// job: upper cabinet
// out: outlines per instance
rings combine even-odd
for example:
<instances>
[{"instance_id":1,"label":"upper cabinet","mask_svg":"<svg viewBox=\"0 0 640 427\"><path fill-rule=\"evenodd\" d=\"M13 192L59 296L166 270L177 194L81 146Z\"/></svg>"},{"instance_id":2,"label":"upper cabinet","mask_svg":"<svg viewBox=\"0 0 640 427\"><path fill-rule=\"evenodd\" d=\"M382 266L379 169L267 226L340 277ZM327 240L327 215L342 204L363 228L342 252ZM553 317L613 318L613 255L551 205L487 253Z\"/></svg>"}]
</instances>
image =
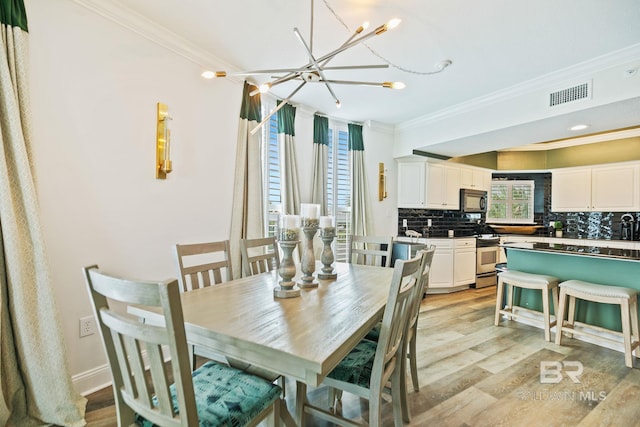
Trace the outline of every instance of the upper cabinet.
<instances>
[{"instance_id":1,"label":"upper cabinet","mask_svg":"<svg viewBox=\"0 0 640 427\"><path fill-rule=\"evenodd\" d=\"M488 191L491 185L491 174L489 170L451 163L428 160L426 158L412 157L397 160L398 164L398 208L416 208L450 210L458 210L460 206L460 188L469 188Z\"/></svg>"},{"instance_id":2,"label":"upper cabinet","mask_svg":"<svg viewBox=\"0 0 640 427\"><path fill-rule=\"evenodd\" d=\"M427 164L426 201L425 206L429 209L458 210L460 207L460 168L456 166L450 166L443 163L429 163Z\"/></svg>"},{"instance_id":3,"label":"upper cabinet","mask_svg":"<svg viewBox=\"0 0 640 427\"><path fill-rule=\"evenodd\" d=\"M426 160L420 161L403 161L398 163L398 195L397 199L398 207L405 208L425 208L425 191L426 179L425 175L426 169Z\"/></svg>"},{"instance_id":4,"label":"upper cabinet","mask_svg":"<svg viewBox=\"0 0 640 427\"><path fill-rule=\"evenodd\" d=\"M460 187L463 188L489 191L490 189L492 177L491 171L483 169L467 167L460 167Z\"/></svg>"},{"instance_id":5,"label":"upper cabinet","mask_svg":"<svg viewBox=\"0 0 640 427\"><path fill-rule=\"evenodd\" d=\"M579 212L598 211L613 212L636 211L640 210L640 162L630 162L588 167L566 168L552 171L552 212Z\"/></svg>"}]
</instances>

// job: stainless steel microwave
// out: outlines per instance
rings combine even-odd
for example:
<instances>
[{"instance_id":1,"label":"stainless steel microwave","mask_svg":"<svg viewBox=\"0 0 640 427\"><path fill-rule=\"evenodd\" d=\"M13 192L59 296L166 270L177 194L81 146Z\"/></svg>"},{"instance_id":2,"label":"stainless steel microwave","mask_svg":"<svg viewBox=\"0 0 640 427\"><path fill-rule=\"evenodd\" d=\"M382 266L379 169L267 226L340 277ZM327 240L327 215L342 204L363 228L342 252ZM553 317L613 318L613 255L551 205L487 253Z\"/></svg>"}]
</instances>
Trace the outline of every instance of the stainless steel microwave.
<instances>
[{"instance_id":1,"label":"stainless steel microwave","mask_svg":"<svg viewBox=\"0 0 640 427\"><path fill-rule=\"evenodd\" d=\"M460 189L460 208L462 212L471 213L482 213L486 212L487 204L487 192L485 191L469 189Z\"/></svg>"}]
</instances>

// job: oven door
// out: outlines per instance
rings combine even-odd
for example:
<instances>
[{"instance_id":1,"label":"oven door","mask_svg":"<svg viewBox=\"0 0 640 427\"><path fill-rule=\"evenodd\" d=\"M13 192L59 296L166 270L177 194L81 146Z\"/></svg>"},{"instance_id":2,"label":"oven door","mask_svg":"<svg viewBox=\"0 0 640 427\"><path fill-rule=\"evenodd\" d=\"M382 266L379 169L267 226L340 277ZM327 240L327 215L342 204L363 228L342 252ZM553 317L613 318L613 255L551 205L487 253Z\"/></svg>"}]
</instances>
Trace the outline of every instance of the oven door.
<instances>
[{"instance_id":1,"label":"oven door","mask_svg":"<svg viewBox=\"0 0 640 427\"><path fill-rule=\"evenodd\" d=\"M476 274L478 275L486 273L493 273L496 271L495 267L498 260L499 252L499 246L491 246L489 247L477 247L477 259Z\"/></svg>"}]
</instances>

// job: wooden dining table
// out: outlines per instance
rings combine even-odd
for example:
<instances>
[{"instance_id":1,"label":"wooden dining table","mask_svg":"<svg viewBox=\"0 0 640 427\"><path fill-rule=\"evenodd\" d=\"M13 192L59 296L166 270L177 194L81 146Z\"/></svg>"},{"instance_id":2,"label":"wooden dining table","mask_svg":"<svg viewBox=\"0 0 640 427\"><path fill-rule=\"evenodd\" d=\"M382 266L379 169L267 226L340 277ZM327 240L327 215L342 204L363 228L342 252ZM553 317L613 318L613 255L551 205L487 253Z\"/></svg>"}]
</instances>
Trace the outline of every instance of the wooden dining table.
<instances>
[{"instance_id":1,"label":"wooden dining table","mask_svg":"<svg viewBox=\"0 0 640 427\"><path fill-rule=\"evenodd\" d=\"M182 293L181 299L187 339L190 344L211 349L232 359L272 371L297 381L296 416L299 424L302 420L302 405L307 386L318 386L322 381L382 317L393 273L392 268L340 263L334 263L337 279L318 280L318 288L302 289L299 297L282 299L274 297L273 289L278 286L279 278L277 271L264 273ZM151 320L160 314L130 307L130 313Z\"/></svg>"}]
</instances>

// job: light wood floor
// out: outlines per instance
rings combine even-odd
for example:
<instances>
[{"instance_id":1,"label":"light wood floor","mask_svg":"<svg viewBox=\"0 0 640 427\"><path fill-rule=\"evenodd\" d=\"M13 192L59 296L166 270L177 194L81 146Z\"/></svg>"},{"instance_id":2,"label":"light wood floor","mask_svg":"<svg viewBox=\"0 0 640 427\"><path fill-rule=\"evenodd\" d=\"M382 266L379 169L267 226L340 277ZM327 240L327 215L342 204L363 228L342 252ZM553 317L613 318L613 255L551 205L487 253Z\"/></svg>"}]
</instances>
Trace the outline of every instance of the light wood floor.
<instances>
[{"instance_id":1,"label":"light wood floor","mask_svg":"<svg viewBox=\"0 0 640 427\"><path fill-rule=\"evenodd\" d=\"M577 340L564 339L562 347L544 341L543 330L520 323L503 320L499 327L493 326L495 287L443 295L428 295L422 304L418 338L420 393L409 393L413 426L640 426L640 362L634 360L636 369L625 368L623 353ZM98 427L116 425L112 391L108 388L88 396L87 421L89 426ZM557 384L541 383L540 362L580 362L584 369L576 384L565 374ZM367 402L345 394L343 401L343 414L354 417L366 415ZM309 400L320 402L326 401L326 389L310 390ZM393 426L390 403L385 406L384 426ZM288 405L293 408L294 383L288 383ZM328 424L309 419L307 425L311 427L323 427ZM577 365L569 363L565 371L575 371Z\"/></svg>"}]
</instances>

